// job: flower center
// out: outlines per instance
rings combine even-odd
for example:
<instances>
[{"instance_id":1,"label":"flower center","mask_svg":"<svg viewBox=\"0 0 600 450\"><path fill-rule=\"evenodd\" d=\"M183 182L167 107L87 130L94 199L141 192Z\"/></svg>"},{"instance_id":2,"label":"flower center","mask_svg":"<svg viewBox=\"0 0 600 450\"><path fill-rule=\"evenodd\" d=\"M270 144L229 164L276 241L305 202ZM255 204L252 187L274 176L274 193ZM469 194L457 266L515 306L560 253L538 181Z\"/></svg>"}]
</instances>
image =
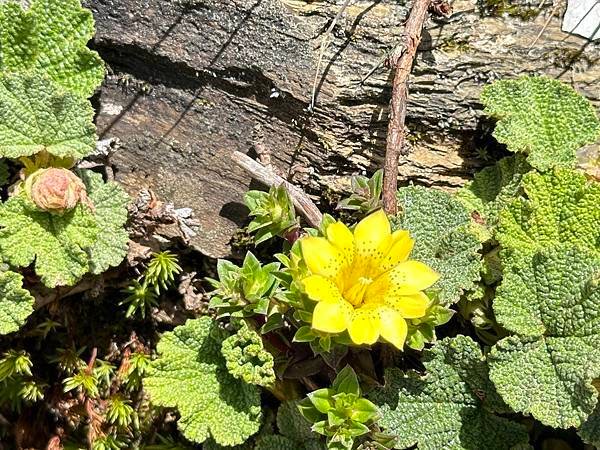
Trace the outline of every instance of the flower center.
<instances>
[{"instance_id":1,"label":"flower center","mask_svg":"<svg viewBox=\"0 0 600 450\"><path fill-rule=\"evenodd\" d=\"M359 277L357 281L348 288L344 293L343 297L354 306L358 306L362 304L364 299L364 295L366 291L368 286L373 282L373 279L366 277Z\"/></svg>"}]
</instances>

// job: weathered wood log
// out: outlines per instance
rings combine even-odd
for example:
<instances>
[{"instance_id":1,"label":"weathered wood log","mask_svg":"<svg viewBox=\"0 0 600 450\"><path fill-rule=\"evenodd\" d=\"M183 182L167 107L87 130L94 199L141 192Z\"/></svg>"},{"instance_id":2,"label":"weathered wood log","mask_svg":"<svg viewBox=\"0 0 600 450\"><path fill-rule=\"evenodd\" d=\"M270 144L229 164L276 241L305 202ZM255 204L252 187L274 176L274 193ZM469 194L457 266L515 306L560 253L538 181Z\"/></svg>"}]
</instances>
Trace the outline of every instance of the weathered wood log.
<instances>
[{"instance_id":1,"label":"weathered wood log","mask_svg":"<svg viewBox=\"0 0 600 450\"><path fill-rule=\"evenodd\" d=\"M94 44L108 63L110 72L100 94L97 122L102 137L119 137L125 147L115 155L116 177L134 194L139 188L151 188L163 199L194 208L201 225L193 244L205 254L216 257L227 255L230 236L245 219L241 199L250 184L250 177L232 164L229 156L234 150L249 153L258 142L266 144L280 173L316 194L324 185L337 191L347 186L349 174L374 171L381 166L385 147L392 72L382 66L362 83L363 78L377 66L400 38L410 4L397 0L358 0L351 2L336 24L324 57L314 112L309 107L322 37L343 2L328 0L86 0L96 19L98 32ZM429 20L411 77L407 122L411 152L400 161L400 179L452 188L460 186L481 163L477 151L478 139L489 123L482 118L478 98L484 84L495 79L539 72L569 82L598 105L600 101L600 46L560 31L560 9L547 0L536 19L486 16L481 6L486 0L455 0L450 18ZM533 7L521 6L510 9L511 14L535 12L540 0L535 0ZM529 48L553 11L556 15L533 47Z\"/></svg>"}]
</instances>

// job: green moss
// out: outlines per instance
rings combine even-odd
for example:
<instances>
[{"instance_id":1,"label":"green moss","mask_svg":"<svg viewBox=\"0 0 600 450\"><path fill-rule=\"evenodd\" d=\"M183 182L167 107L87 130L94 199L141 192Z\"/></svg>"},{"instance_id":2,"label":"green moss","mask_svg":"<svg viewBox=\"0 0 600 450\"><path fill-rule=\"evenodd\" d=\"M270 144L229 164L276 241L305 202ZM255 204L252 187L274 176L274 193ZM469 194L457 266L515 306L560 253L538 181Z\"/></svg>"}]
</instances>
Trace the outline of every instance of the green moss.
<instances>
[{"instance_id":1,"label":"green moss","mask_svg":"<svg viewBox=\"0 0 600 450\"><path fill-rule=\"evenodd\" d=\"M479 0L479 7L482 15L487 16L497 17L505 15L527 21L534 19L540 13L540 8L519 4L514 4L517 2L510 0Z\"/></svg>"}]
</instances>

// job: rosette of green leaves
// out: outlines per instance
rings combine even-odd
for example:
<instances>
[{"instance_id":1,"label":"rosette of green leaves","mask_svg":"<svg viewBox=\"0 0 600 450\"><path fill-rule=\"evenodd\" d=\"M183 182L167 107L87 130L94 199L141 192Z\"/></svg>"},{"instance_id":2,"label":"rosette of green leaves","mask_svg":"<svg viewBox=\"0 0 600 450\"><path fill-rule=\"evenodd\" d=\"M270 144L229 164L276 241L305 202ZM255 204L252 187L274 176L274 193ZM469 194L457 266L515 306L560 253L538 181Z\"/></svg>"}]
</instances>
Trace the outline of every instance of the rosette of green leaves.
<instances>
[{"instance_id":1,"label":"rosette of green leaves","mask_svg":"<svg viewBox=\"0 0 600 450\"><path fill-rule=\"evenodd\" d=\"M381 202L383 178L383 171L378 169L371 178L359 175L351 177L351 195L339 202L337 209L355 211L359 212L366 215L382 207Z\"/></svg>"},{"instance_id":2,"label":"rosette of green leaves","mask_svg":"<svg viewBox=\"0 0 600 450\"><path fill-rule=\"evenodd\" d=\"M280 264L275 262L264 265L250 252L248 252L241 267L226 260L218 260L217 267L218 280L207 279L215 289L211 294L210 306L218 310L221 316L247 317L256 314L268 315L272 295L280 283L274 273L279 269Z\"/></svg>"},{"instance_id":3,"label":"rosette of green leaves","mask_svg":"<svg viewBox=\"0 0 600 450\"><path fill-rule=\"evenodd\" d=\"M302 400L299 404L300 413L312 424L312 430L317 433L326 436L328 449L347 450L352 448L357 437L367 434L370 430L369 426L373 424L379 416L378 408L372 402L362 397L359 383L355 372L350 366L346 366L336 377L331 387L317 390L310 393L306 399Z\"/></svg>"},{"instance_id":4,"label":"rosette of green leaves","mask_svg":"<svg viewBox=\"0 0 600 450\"><path fill-rule=\"evenodd\" d=\"M282 186L278 187L271 187L269 192L259 191L253 190L246 193L243 200L250 211L249 215L254 218L248 227L248 232L255 234L255 244L259 244L276 236L285 238L288 233L300 227L297 219L292 201L286 189Z\"/></svg>"}]
</instances>

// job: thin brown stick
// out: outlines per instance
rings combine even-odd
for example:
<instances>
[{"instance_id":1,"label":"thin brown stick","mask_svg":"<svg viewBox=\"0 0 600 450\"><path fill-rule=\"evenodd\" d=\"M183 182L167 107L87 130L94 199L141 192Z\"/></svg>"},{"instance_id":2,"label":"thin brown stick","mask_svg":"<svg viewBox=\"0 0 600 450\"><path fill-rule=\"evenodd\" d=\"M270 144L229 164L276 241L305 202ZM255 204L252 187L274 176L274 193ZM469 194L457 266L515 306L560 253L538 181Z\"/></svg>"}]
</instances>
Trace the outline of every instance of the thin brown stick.
<instances>
[{"instance_id":1,"label":"thin brown stick","mask_svg":"<svg viewBox=\"0 0 600 450\"><path fill-rule=\"evenodd\" d=\"M399 156L406 153L403 148L405 139L404 130L408 93L407 83L412 67L417 48L420 42L422 29L427 15L431 0L415 0L410 14L405 26L403 41L401 48L393 52L389 61L390 66L396 69L393 85L393 91L390 106L390 120L388 130L386 151L384 167L383 196L383 203L385 211L389 214L397 214L397 202L396 198Z\"/></svg>"},{"instance_id":2,"label":"thin brown stick","mask_svg":"<svg viewBox=\"0 0 600 450\"><path fill-rule=\"evenodd\" d=\"M278 187L283 185L288 192L297 211L306 221L312 227L318 227L322 220L323 216L317 207L307 194L303 191L276 174L271 170L248 156L238 151L234 151L231 157L233 161L251 175L255 179L268 186Z\"/></svg>"}]
</instances>

